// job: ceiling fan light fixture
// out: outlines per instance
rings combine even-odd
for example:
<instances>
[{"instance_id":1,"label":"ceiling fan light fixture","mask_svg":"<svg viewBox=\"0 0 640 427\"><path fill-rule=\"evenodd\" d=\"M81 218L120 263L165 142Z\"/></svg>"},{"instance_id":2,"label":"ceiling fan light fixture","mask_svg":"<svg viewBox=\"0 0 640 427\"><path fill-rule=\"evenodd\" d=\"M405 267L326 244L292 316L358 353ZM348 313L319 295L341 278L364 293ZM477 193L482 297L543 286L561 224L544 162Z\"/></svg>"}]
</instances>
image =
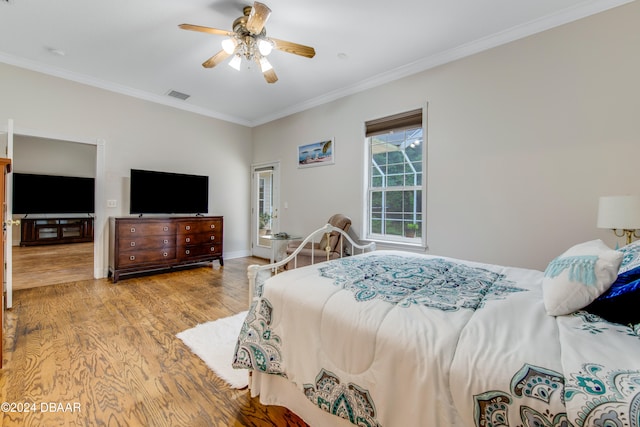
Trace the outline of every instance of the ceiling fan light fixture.
<instances>
[{"instance_id":1,"label":"ceiling fan light fixture","mask_svg":"<svg viewBox=\"0 0 640 427\"><path fill-rule=\"evenodd\" d=\"M232 38L226 38L222 40L221 44L224 51L229 54L233 54L236 48L236 41Z\"/></svg>"},{"instance_id":2,"label":"ceiling fan light fixture","mask_svg":"<svg viewBox=\"0 0 640 427\"><path fill-rule=\"evenodd\" d=\"M240 71L241 61L242 63L241 58L239 55L235 55L229 62L229 66L233 68L238 71Z\"/></svg>"},{"instance_id":3,"label":"ceiling fan light fixture","mask_svg":"<svg viewBox=\"0 0 640 427\"><path fill-rule=\"evenodd\" d=\"M266 39L260 39L258 42L258 47L259 51L262 56L267 56L272 52L273 48L273 43L270 41Z\"/></svg>"},{"instance_id":4,"label":"ceiling fan light fixture","mask_svg":"<svg viewBox=\"0 0 640 427\"><path fill-rule=\"evenodd\" d=\"M236 70L241 71L243 56L248 62L248 69L254 63L260 66L263 76L267 83L272 84L278 81L278 77L266 58L274 49L312 59L315 55L315 48L279 39L272 39L267 36L265 25L271 13L271 9L259 1L255 1L253 6L244 6L242 16L233 21L232 31L190 24L180 24L178 27L184 30L194 31L216 35L224 37L221 50L202 63L203 67L209 69L217 66L230 57L228 64Z\"/></svg>"},{"instance_id":5,"label":"ceiling fan light fixture","mask_svg":"<svg viewBox=\"0 0 640 427\"><path fill-rule=\"evenodd\" d=\"M273 68L272 66L267 59L268 58L262 57L259 61L261 68L261 70L263 73L272 69Z\"/></svg>"}]
</instances>

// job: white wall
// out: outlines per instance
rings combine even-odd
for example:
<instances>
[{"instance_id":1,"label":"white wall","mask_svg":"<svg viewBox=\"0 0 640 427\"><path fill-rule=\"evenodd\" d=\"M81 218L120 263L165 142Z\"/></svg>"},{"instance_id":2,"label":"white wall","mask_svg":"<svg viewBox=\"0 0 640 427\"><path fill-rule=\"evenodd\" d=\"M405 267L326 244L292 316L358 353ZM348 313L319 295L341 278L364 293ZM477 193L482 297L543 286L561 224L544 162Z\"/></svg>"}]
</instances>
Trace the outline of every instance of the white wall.
<instances>
[{"instance_id":1,"label":"white wall","mask_svg":"<svg viewBox=\"0 0 640 427\"><path fill-rule=\"evenodd\" d=\"M96 146L92 145L27 136L14 135L14 151L12 168L14 172L24 173L56 175L95 178L96 168Z\"/></svg>"},{"instance_id":2,"label":"white wall","mask_svg":"<svg viewBox=\"0 0 640 427\"><path fill-rule=\"evenodd\" d=\"M131 168L152 169L174 172L210 175L210 198L209 213L225 216L224 246L226 258L248 255L249 240L249 217L251 146L251 130L246 127L159 105L0 63L0 129L12 117L17 134L45 136L73 141L105 140L105 200L112 199L117 201L117 208L106 208L106 216L128 215L128 181ZM104 249L106 269L107 245Z\"/></svg>"},{"instance_id":3,"label":"white wall","mask_svg":"<svg viewBox=\"0 0 640 427\"><path fill-rule=\"evenodd\" d=\"M550 260L575 243L600 237L613 247L617 243L611 232L595 228L598 196L640 193L635 163L640 157L640 2L633 3L382 86L254 128L254 162L282 160L281 200L290 207L281 210L281 230L300 233L312 231L337 211L351 216L358 233L362 236L364 121L428 105L428 184L427 235L431 253L493 263L543 269ZM298 170L294 158L297 145L316 141L335 136L336 165Z\"/></svg>"}]
</instances>

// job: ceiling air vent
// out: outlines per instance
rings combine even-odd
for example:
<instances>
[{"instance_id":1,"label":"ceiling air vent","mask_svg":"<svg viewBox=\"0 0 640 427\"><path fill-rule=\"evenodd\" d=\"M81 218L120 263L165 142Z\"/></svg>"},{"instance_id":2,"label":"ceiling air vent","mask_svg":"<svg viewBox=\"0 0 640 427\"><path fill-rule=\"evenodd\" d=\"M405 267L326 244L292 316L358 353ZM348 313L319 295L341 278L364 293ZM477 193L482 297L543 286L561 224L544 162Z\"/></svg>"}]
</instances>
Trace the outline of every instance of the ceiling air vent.
<instances>
[{"instance_id":1,"label":"ceiling air vent","mask_svg":"<svg viewBox=\"0 0 640 427\"><path fill-rule=\"evenodd\" d=\"M174 90L170 90L167 94L168 96L184 100L188 99L191 96Z\"/></svg>"}]
</instances>

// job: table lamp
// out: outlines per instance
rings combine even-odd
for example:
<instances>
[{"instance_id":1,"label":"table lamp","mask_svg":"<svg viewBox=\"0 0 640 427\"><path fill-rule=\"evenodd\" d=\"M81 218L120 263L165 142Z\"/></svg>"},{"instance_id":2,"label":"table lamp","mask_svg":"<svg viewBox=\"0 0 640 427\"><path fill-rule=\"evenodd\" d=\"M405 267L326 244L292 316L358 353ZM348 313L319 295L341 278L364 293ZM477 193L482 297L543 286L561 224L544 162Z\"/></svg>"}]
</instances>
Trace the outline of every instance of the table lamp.
<instances>
[{"instance_id":1,"label":"table lamp","mask_svg":"<svg viewBox=\"0 0 640 427\"><path fill-rule=\"evenodd\" d=\"M633 237L640 238L638 231L640 228L640 196L606 196L599 199L599 204L597 224L597 228L603 228L612 229L617 237L621 237L626 236L626 244L630 244Z\"/></svg>"}]
</instances>

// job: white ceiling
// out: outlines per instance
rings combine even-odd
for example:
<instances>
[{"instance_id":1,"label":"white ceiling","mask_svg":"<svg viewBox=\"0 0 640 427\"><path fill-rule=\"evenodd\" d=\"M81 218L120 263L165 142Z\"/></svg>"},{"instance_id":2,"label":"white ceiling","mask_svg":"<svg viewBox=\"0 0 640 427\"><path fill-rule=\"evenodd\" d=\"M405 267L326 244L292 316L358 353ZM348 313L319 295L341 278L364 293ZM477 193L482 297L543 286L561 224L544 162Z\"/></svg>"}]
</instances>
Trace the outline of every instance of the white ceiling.
<instances>
[{"instance_id":1,"label":"white ceiling","mask_svg":"<svg viewBox=\"0 0 640 427\"><path fill-rule=\"evenodd\" d=\"M288 0L261 0L273 10L266 26L268 36L314 47L317 55L310 59L274 50L269 59L280 79L274 84L267 84L257 66L239 72L224 64L207 70L200 65L219 50L222 36L182 30L177 25L184 23L228 29L251 0L124 0L0 0L0 61L114 91L249 126L253 126L489 48L627 3L632 0L324 0L320 1ZM171 89L191 95L185 102L166 95Z\"/></svg>"}]
</instances>

